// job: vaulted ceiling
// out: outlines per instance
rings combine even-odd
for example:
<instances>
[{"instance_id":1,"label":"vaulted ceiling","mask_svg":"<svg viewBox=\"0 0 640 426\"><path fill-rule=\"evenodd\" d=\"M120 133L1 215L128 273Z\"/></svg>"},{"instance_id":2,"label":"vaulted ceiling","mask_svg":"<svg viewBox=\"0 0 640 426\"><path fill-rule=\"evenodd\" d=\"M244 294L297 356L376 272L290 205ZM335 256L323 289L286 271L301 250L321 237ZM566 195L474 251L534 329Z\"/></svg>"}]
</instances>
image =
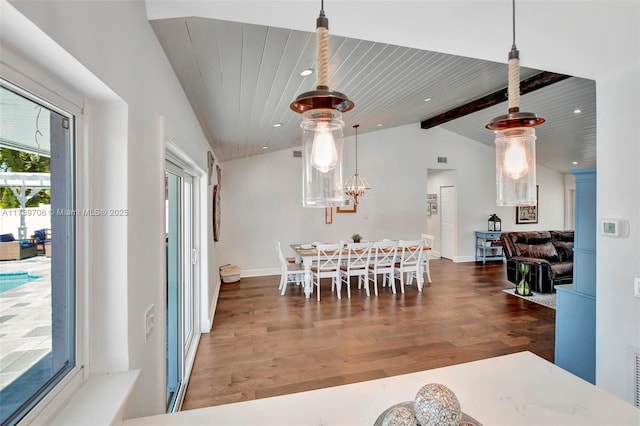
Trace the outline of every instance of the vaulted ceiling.
<instances>
[{"instance_id":1,"label":"vaulted ceiling","mask_svg":"<svg viewBox=\"0 0 640 426\"><path fill-rule=\"evenodd\" d=\"M211 144L223 161L300 146L300 116L288 108L299 93L315 89L315 74L304 77L299 74L305 68L315 69L315 33L197 17L152 20L151 24L173 67ZM420 127L420 122L506 87L508 70L505 64L387 44L330 35L329 87L347 94L355 103L355 109L344 114L346 136L353 134L352 124L360 124L359 134L413 123ZM546 119L546 123L536 129L538 137L537 156L540 164L561 172L577 167L595 167L596 147L595 83L590 80L572 77L520 97L521 110L534 112ZM504 102L440 125L445 129L493 147L493 133L483 128L493 117L507 113ZM521 68L522 80L537 74L543 70Z\"/></svg>"}]
</instances>

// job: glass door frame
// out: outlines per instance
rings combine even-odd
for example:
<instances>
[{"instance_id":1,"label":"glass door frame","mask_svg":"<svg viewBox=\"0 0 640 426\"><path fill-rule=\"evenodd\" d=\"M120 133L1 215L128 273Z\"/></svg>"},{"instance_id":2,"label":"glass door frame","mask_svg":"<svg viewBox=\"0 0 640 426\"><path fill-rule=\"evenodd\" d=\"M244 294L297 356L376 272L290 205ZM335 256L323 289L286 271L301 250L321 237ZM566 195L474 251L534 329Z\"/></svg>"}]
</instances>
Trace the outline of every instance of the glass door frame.
<instances>
[{"instance_id":1,"label":"glass door frame","mask_svg":"<svg viewBox=\"0 0 640 426\"><path fill-rule=\"evenodd\" d=\"M177 370L179 381L177 390L172 402L168 400L167 412L178 411L182 403L200 335L200 322L201 308L200 303L202 282L200 278L201 250L200 232L202 221L200 209L200 190L201 178L197 170L189 166L186 160L167 152L165 162L165 177L167 172L171 173L180 177L180 252L179 257L181 264L178 293L179 309L177 313L179 320L174 330L177 334L175 342L178 347L177 355L178 361ZM183 225L190 223L191 232L186 236ZM191 297L189 307L185 307L186 298ZM184 213L189 214L190 220L186 220ZM190 203L190 208L185 207L185 203ZM184 314L189 314L189 319L184 318ZM184 287L185 282L189 284L189 288ZM190 187L189 194L185 192ZM191 247L185 247L189 242ZM189 321L191 326L187 327Z\"/></svg>"}]
</instances>

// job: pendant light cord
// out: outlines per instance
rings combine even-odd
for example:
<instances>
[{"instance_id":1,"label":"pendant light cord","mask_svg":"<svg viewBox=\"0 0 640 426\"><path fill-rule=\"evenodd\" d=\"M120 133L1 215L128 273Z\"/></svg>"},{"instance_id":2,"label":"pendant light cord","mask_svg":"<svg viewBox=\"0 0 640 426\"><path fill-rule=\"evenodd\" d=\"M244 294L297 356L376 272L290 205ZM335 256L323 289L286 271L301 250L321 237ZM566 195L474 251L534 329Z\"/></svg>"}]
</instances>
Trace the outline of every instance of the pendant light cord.
<instances>
[{"instance_id":1,"label":"pendant light cord","mask_svg":"<svg viewBox=\"0 0 640 426\"><path fill-rule=\"evenodd\" d=\"M520 80L519 59L519 52L516 47L515 36L516 32L515 21L515 0L512 0L512 5L513 41L511 49L509 53L509 70L508 74L509 79L508 88L508 103L509 113L519 112L519 105L520 89L519 84Z\"/></svg>"},{"instance_id":2,"label":"pendant light cord","mask_svg":"<svg viewBox=\"0 0 640 426\"><path fill-rule=\"evenodd\" d=\"M354 127L356 131L355 136L355 145L356 149L355 156L355 175L358 175L358 130L359 124L352 126Z\"/></svg>"},{"instance_id":3,"label":"pendant light cord","mask_svg":"<svg viewBox=\"0 0 640 426\"><path fill-rule=\"evenodd\" d=\"M516 37L515 18L515 0L512 0L512 50L517 50L516 45Z\"/></svg>"},{"instance_id":4,"label":"pendant light cord","mask_svg":"<svg viewBox=\"0 0 640 426\"><path fill-rule=\"evenodd\" d=\"M328 58L329 54L328 39L328 20L325 15L324 10L324 2L321 0L321 7L320 14L317 20L316 45L317 49L316 54L316 60L318 68L316 82L317 87L328 88Z\"/></svg>"}]
</instances>

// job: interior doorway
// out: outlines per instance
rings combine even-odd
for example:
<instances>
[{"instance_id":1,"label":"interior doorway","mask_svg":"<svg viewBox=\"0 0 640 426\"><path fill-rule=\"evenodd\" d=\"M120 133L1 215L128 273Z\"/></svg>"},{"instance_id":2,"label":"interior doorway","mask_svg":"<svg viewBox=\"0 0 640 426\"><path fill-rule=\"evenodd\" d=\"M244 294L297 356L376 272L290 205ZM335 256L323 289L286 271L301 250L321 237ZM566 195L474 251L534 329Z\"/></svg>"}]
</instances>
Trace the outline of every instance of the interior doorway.
<instances>
[{"instance_id":1,"label":"interior doorway","mask_svg":"<svg viewBox=\"0 0 640 426\"><path fill-rule=\"evenodd\" d=\"M457 179L457 171L454 169L433 169L431 168L427 170L427 198L426 205L427 209L426 220L426 232L436 237L432 246L431 257L442 257L443 232L442 231L442 214L443 216L442 205L443 201L441 192L441 188L446 187L456 187Z\"/></svg>"},{"instance_id":2,"label":"interior doorway","mask_svg":"<svg viewBox=\"0 0 640 426\"><path fill-rule=\"evenodd\" d=\"M457 247L456 241L457 235L457 211L456 190L456 186L444 186L440 188L441 208L441 236L442 240L441 249L441 257L453 260L455 259Z\"/></svg>"}]
</instances>

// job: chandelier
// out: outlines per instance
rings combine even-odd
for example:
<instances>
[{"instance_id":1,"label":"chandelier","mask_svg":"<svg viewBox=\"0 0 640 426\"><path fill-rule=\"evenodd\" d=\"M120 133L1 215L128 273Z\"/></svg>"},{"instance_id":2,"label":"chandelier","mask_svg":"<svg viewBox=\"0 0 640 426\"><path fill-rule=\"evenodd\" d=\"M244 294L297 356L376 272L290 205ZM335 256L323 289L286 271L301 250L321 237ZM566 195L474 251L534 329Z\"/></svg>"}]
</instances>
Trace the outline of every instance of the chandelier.
<instances>
[{"instance_id":1,"label":"chandelier","mask_svg":"<svg viewBox=\"0 0 640 426\"><path fill-rule=\"evenodd\" d=\"M324 12L323 1L321 1L321 8L319 16L316 21L316 59L317 65L316 90L311 91L300 94L289 106L293 111L303 114L303 120L301 124L303 131L303 207L327 207L344 205L344 193L342 183L342 154L344 122L342 120L342 113L352 109L355 104L340 92L330 90L328 86L328 60L329 56L328 41L328 20Z\"/></svg>"},{"instance_id":2,"label":"chandelier","mask_svg":"<svg viewBox=\"0 0 640 426\"><path fill-rule=\"evenodd\" d=\"M519 111L519 99L520 93L519 52L516 47L515 38L515 0L512 0L513 44L509 53L508 113L495 118L484 127L495 131L496 157L496 186L497 194L496 201L498 206L532 206L537 204L536 189L535 127L546 121L533 113Z\"/></svg>"},{"instance_id":3,"label":"chandelier","mask_svg":"<svg viewBox=\"0 0 640 426\"><path fill-rule=\"evenodd\" d=\"M358 168L358 129L359 125L354 125L355 131L355 173L347 179L344 185L344 191L345 195L353 200L354 205L358 205L360 199L364 198L371 188L366 180L358 174Z\"/></svg>"}]
</instances>

